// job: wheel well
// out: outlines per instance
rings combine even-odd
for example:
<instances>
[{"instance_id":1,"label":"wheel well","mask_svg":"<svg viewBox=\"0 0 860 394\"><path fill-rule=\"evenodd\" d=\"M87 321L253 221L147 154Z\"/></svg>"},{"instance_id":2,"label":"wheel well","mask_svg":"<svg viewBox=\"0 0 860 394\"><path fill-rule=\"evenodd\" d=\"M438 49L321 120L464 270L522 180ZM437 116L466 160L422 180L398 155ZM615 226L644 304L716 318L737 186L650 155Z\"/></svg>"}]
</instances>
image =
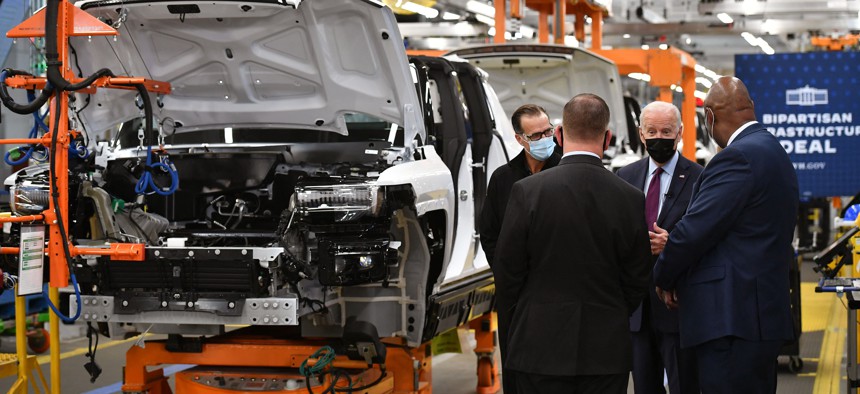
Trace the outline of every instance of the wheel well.
<instances>
[{"instance_id":1,"label":"wheel well","mask_svg":"<svg viewBox=\"0 0 860 394\"><path fill-rule=\"evenodd\" d=\"M437 210L428 212L421 216L420 221L426 242L430 255L430 261L427 284L427 293L428 297L432 292L433 287L439 279L443 266L444 262L446 231L446 216L444 210Z\"/></svg>"}]
</instances>

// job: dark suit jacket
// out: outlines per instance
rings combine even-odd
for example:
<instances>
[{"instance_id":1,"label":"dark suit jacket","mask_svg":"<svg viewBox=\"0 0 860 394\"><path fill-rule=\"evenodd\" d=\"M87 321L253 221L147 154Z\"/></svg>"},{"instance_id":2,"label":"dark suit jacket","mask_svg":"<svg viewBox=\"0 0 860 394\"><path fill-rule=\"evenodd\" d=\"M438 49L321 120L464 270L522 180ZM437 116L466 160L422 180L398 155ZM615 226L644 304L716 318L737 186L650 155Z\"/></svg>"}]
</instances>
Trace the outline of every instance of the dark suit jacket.
<instances>
[{"instance_id":1,"label":"dark suit jacket","mask_svg":"<svg viewBox=\"0 0 860 394\"><path fill-rule=\"evenodd\" d=\"M499 167L492 174L488 185L486 198L480 214L479 227L481 246L485 253L489 264L493 266L496 246L513 184L531 174L526 161L526 151L522 150L517 156L512 159L505 165ZM556 166L561 158L561 152L555 152L544 162L543 171Z\"/></svg>"},{"instance_id":2,"label":"dark suit jacket","mask_svg":"<svg viewBox=\"0 0 860 394\"><path fill-rule=\"evenodd\" d=\"M702 166L679 155L669 188L657 221L658 226L670 232L685 213L691 198L694 184L703 170ZM649 302L650 322L652 327L660 332L673 333L678 333L678 311L670 311L657 296L652 283L645 301ZM621 178L644 192L648 174L650 158L646 157L641 160L633 163L620 169L617 173ZM630 329L636 333L641 329L643 309L641 304L630 318ZM652 265L656 263L657 257L652 255L651 261Z\"/></svg>"},{"instance_id":3,"label":"dark suit jacket","mask_svg":"<svg viewBox=\"0 0 860 394\"><path fill-rule=\"evenodd\" d=\"M500 325L510 323L506 368L527 373L562 376L615 374L629 372L632 364L631 338L628 326L628 317L644 297L650 281L650 249L644 217L644 194L605 169L600 159L590 156L579 155L563 158L558 166L514 183L496 253L495 276Z\"/></svg>"},{"instance_id":4,"label":"dark suit jacket","mask_svg":"<svg viewBox=\"0 0 860 394\"><path fill-rule=\"evenodd\" d=\"M735 336L748 340L789 340L794 338L789 295L789 268L793 258L792 242L799 202L797 177L788 156L776 139L761 124L755 123L742 132L729 146L715 156L705 169L695 186L691 203L686 214L670 234L668 242L654 268L655 283L663 289L677 289L680 308L680 331L682 347L691 347L719 337Z\"/></svg>"}]
</instances>

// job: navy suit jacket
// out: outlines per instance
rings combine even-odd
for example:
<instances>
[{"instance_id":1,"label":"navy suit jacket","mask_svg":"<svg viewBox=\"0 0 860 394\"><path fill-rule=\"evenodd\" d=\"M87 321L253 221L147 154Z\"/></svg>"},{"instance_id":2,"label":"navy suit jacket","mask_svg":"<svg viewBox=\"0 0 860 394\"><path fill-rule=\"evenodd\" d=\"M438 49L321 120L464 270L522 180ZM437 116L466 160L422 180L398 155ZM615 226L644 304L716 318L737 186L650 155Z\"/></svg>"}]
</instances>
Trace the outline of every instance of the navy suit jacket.
<instances>
[{"instance_id":1,"label":"navy suit jacket","mask_svg":"<svg viewBox=\"0 0 860 394\"><path fill-rule=\"evenodd\" d=\"M681 346L690 347L724 336L735 336L748 340L790 340L794 338L793 323L790 311L789 267L793 260L792 242L799 204L797 176L787 154L775 138L760 123L755 123L740 133L728 147L716 155L704 170L694 188L692 201L685 215L670 234L668 242L654 268L654 282L662 288L678 290Z\"/></svg>"},{"instance_id":2,"label":"navy suit jacket","mask_svg":"<svg viewBox=\"0 0 860 394\"><path fill-rule=\"evenodd\" d=\"M703 170L702 166L679 155L669 188L657 221L658 226L670 232L685 213L691 198L694 184ZM657 296L653 284L648 291L649 296L643 302L650 302L651 327L661 332L670 333L678 333L678 311L669 311ZM628 183L644 191L648 173L650 157L646 157L621 169L616 173ZM637 332L641 329L642 323L643 308L641 304L630 318L630 327L631 331ZM652 256L652 267L658 256Z\"/></svg>"}]
</instances>

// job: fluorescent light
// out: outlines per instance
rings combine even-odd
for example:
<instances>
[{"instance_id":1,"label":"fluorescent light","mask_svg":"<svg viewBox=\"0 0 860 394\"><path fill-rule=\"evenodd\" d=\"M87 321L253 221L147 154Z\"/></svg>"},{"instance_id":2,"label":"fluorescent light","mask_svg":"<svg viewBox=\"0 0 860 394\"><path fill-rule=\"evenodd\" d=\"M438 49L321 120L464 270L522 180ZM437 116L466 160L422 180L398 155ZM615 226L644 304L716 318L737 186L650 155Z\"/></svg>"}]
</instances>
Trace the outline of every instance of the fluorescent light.
<instances>
[{"instance_id":1,"label":"fluorescent light","mask_svg":"<svg viewBox=\"0 0 860 394\"><path fill-rule=\"evenodd\" d=\"M490 27L487 34L491 36L495 36L496 32L496 31L495 27Z\"/></svg>"},{"instance_id":2,"label":"fluorescent light","mask_svg":"<svg viewBox=\"0 0 860 394\"><path fill-rule=\"evenodd\" d=\"M606 9L610 9L612 8L611 6L612 0L595 0L594 2L598 5L599 5L606 8Z\"/></svg>"},{"instance_id":3,"label":"fluorescent light","mask_svg":"<svg viewBox=\"0 0 860 394\"><path fill-rule=\"evenodd\" d=\"M480 14L475 14L476 19L480 22L490 26L494 26L495 22L494 18L490 17Z\"/></svg>"},{"instance_id":4,"label":"fluorescent light","mask_svg":"<svg viewBox=\"0 0 860 394\"><path fill-rule=\"evenodd\" d=\"M758 43L756 37L752 34L748 32L742 32L741 35L751 46L758 46Z\"/></svg>"},{"instance_id":5,"label":"fluorescent light","mask_svg":"<svg viewBox=\"0 0 860 394\"><path fill-rule=\"evenodd\" d=\"M624 35L623 33L623 38L627 39L631 37L631 35L626 33Z\"/></svg>"},{"instance_id":6,"label":"fluorescent light","mask_svg":"<svg viewBox=\"0 0 860 394\"><path fill-rule=\"evenodd\" d=\"M694 93L694 96L703 100L706 98L707 94L701 91L696 90Z\"/></svg>"},{"instance_id":7,"label":"fluorescent light","mask_svg":"<svg viewBox=\"0 0 860 394\"><path fill-rule=\"evenodd\" d=\"M695 82L704 86L707 88L711 88L713 84L709 79L702 77L696 77L695 80Z\"/></svg>"},{"instance_id":8,"label":"fluorescent light","mask_svg":"<svg viewBox=\"0 0 860 394\"><path fill-rule=\"evenodd\" d=\"M641 49L645 50L649 50L650 48L650 46L646 44L643 44L641 47Z\"/></svg>"},{"instance_id":9,"label":"fluorescent light","mask_svg":"<svg viewBox=\"0 0 860 394\"><path fill-rule=\"evenodd\" d=\"M689 45L692 43L692 39L689 37L688 36L685 40L685 42L688 46Z\"/></svg>"},{"instance_id":10,"label":"fluorescent light","mask_svg":"<svg viewBox=\"0 0 860 394\"><path fill-rule=\"evenodd\" d=\"M225 143L230 144L234 143L233 136L233 128L231 127L227 127L225 128L224 129L224 137Z\"/></svg>"},{"instance_id":11,"label":"fluorescent light","mask_svg":"<svg viewBox=\"0 0 860 394\"><path fill-rule=\"evenodd\" d=\"M683 93L683 88L679 87L681 86L675 86L677 87L673 88L676 92L681 93Z\"/></svg>"},{"instance_id":12,"label":"fluorescent light","mask_svg":"<svg viewBox=\"0 0 860 394\"><path fill-rule=\"evenodd\" d=\"M648 82L652 79L651 78L649 74L639 73L632 73L628 74L628 77L639 80Z\"/></svg>"},{"instance_id":13,"label":"fluorescent light","mask_svg":"<svg viewBox=\"0 0 860 394\"><path fill-rule=\"evenodd\" d=\"M439 11L433 8L420 5L410 1L408 1L402 5L401 8L408 11L417 13L422 15L428 18L435 18L439 16Z\"/></svg>"},{"instance_id":14,"label":"fluorescent light","mask_svg":"<svg viewBox=\"0 0 860 394\"><path fill-rule=\"evenodd\" d=\"M459 20L461 17L461 15L454 13L448 12L444 12L442 15L442 19L447 20Z\"/></svg>"},{"instance_id":15,"label":"fluorescent light","mask_svg":"<svg viewBox=\"0 0 860 394\"><path fill-rule=\"evenodd\" d=\"M474 13L492 17L495 16L495 7L479 1L471 0L466 3L466 9L469 11Z\"/></svg>"},{"instance_id":16,"label":"fluorescent light","mask_svg":"<svg viewBox=\"0 0 860 394\"><path fill-rule=\"evenodd\" d=\"M666 44L659 44L658 48L662 50L666 50L668 49L668 45Z\"/></svg>"},{"instance_id":17,"label":"fluorescent light","mask_svg":"<svg viewBox=\"0 0 860 394\"><path fill-rule=\"evenodd\" d=\"M571 47L578 48L580 44L576 37L571 35L566 35L564 38L564 44L569 47Z\"/></svg>"},{"instance_id":18,"label":"fluorescent light","mask_svg":"<svg viewBox=\"0 0 860 394\"><path fill-rule=\"evenodd\" d=\"M733 18L729 15L726 13L717 13L717 18L722 22L726 24L730 24L733 23Z\"/></svg>"},{"instance_id":19,"label":"fluorescent light","mask_svg":"<svg viewBox=\"0 0 860 394\"><path fill-rule=\"evenodd\" d=\"M521 25L519 31L522 36L531 38L535 36L536 31L535 29L529 26L523 25Z\"/></svg>"},{"instance_id":20,"label":"fluorescent light","mask_svg":"<svg viewBox=\"0 0 860 394\"><path fill-rule=\"evenodd\" d=\"M711 70L707 70L704 74L709 78L715 81L718 79L719 79L720 75Z\"/></svg>"},{"instance_id":21,"label":"fluorescent light","mask_svg":"<svg viewBox=\"0 0 860 394\"><path fill-rule=\"evenodd\" d=\"M771 47L767 41L760 37L756 40L758 45L762 50L762 51L769 55L773 55L775 52L773 48Z\"/></svg>"},{"instance_id":22,"label":"fluorescent light","mask_svg":"<svg viewBox=\"0 0 860 394\"><path fill-rule=\"evenodd\" d=\"M694 67L695 71L700 73L704 73L707 68L697 63Z\"/></svg>"}]
</instances>

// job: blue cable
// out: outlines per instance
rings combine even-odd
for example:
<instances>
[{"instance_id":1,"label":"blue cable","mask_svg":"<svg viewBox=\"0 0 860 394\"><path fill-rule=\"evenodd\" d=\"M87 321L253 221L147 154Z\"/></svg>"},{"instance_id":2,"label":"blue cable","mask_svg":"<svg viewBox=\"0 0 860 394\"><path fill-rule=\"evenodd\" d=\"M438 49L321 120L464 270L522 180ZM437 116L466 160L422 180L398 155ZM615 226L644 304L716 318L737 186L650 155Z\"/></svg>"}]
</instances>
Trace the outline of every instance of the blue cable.
<instances>
[{"instance_id":1,"label":"blue cable","mask_svg":"<svg viewBox=\"0 0 860 394\"><path fill-rule=\"evenodd\" d=\"M42 294L47 301L47 303L51 310L65 323L72 323L76 321L80 316L81 312L81 296L80 289L75 276L74 272L70 272L71 283L72 282L77 304L77 309L75 314L73 317L69 317L61 313L58 309L52 302L48 294L43 290Z\"/></svg>"},{"instance_id":2,"label":"blue cable","mask_svg":"<svg viewBox=\"0 0 860 394\"><path fill-rule=\"evenodd\" d=\"M25 147L27 151L23 151L23 155L17 160L11 159L12 151L7 152L4 157L4 160L8 165L13 166L24 164L30 159L35 149L35 145L28 145L30 146L16 148L21 151ZM48 128L44 121L45 117L49 114L46 111L44 115L40 115L37 111L32 113L35 122L28 135L28 138L38 138L40 128L47 132ZM36 98L34 93L27 91L27 97L30 102L34 101ZM5 76L4 74L0 80L1 81L5 80Z\"/></svg>"},{"instance_id":3,"label":"blue cable","mask_svg":"<svg viewBox=\"0 0 860 394\"><path fill-rule=\"evenodd\" d=\"M6 152L4 159L5 163L11 166L15 166L24 164L32 158L34 152L41 148L34 145L29 145L16 148L22 152L22 156L16 160L11 159L12 151ZM38 138L40 134L40 129L45 132L50 131L44 120L49 115L48 110L45 113L40 115L38 112L31 113L34 119L34 125L27 136L31 139ZM69 144L69 150L71 155L84 159L89 158L89 152L86 147L78 143ZM30 102L34 101L36 98L34 93L28 91L27 95ZM42 162L48 159L48 152L41 158L36 160ZM0 77L0 82L4 79Z\"/></svg>"},{"instance_id":4,"label":"blue cable","mask_svg":"<svg viewBox=\"0 0 860 394\"><path fill-rule=\"evenodd\" d=\"M178 174L169 161L152 163L152 146L147 148L146 164L144 171L135 187L135 191L138 195L155 193L164 196L172 195L177 189L179 184ZM160 169L170 174L171 180L170 185L166 191L155 184L152 172L155 169Z\"/></svg>"}]
</instances>

